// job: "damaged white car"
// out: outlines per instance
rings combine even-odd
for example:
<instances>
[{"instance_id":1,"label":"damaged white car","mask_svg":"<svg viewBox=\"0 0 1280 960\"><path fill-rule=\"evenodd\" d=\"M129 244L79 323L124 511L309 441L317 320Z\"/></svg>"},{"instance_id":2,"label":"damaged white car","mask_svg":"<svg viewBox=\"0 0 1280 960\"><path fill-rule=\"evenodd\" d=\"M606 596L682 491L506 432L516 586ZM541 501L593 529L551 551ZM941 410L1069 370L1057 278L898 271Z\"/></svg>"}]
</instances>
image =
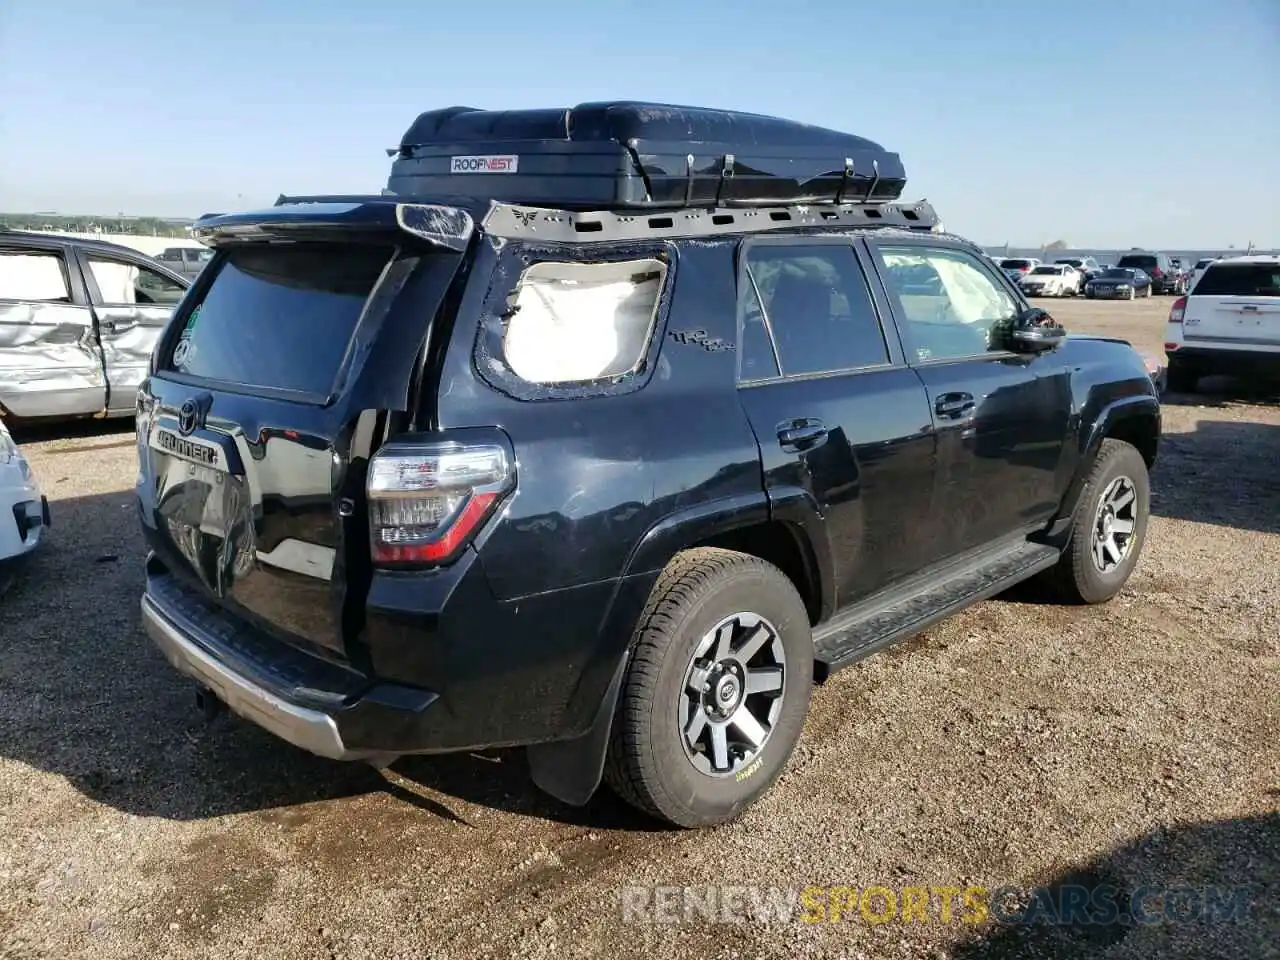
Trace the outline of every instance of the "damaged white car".
<instances>
[{"instance_id":1,"label":"damaged white car","mask_svg":"<svg viewBox=\"0 0 1280 960\"><path fill-rule=\"evenodd\" d=\"M185 295L189 280L136 251L113 244L34 233L0 230L0 415L22 420L133 416L138 385L147 374L151 351L177 302Z\"/></svg>"},{"instance_id":2,"label":"damaged white car","mask_svg":"<svg viewBox=\"0 0 1280 960\"><path fill-rule=\"evenodd\" d=\"M47 500L41 495L29 465L2 421L0 421L0 593L6 587L16 567L16 563L36 548L44 530L49 526L50 518Z\"/></svg>"}]
</instances>

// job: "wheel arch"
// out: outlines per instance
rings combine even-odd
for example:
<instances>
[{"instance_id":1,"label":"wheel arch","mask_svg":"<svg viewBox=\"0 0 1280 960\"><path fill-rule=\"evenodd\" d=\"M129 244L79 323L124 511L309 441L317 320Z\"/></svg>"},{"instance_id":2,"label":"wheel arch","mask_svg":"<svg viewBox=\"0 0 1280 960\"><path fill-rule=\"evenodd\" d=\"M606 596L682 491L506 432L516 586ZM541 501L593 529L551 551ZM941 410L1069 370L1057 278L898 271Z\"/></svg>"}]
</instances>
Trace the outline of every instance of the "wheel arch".
<instances>
[{"instance_id":1,"label":"wheel arch","mask_svg":"<svg viewBox=\"0 0 1280 960\"><path fill-rule=\"evenodd\" d=\"M1104 440L1114 439L1127 443L1137 449L1149 469L1157 459L1161 428L1161 413L1158 399L1154 395L1140 394L1114 400L1102 408L1086 429L1081 431L1081 449L1076 468L1057 518L1051 526L1050 537L1059 537L1067 532L1074 517L1085 484Z\"/></svg>"}]
</instances>

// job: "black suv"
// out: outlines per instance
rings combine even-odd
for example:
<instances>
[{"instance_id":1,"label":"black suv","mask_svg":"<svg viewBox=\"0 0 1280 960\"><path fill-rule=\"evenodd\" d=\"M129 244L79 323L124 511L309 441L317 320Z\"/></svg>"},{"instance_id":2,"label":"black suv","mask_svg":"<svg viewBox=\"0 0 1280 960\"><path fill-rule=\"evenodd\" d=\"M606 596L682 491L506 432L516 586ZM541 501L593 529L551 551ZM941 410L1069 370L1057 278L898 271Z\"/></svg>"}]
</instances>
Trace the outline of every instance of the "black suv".
<instances>
[{"instance_id":1,"label":"black suv","mask_svg":"<svg viewBox=\"0 0 1280 960\"><path fill-rule=\"evenodd\" d=\"M974 244L942 232L929 205L891 202L906 182L898 158L869 141L767 118L652 105L600 104L559 111L492 113L455 108L423 115L404 139L384 197L284 198L271 210L202 219L196 234L216 250L164 336L138 401L139 509L150 551L142 607L146 628L174 665L234 710L298 746L327 757L388 763L397 755L525 745L535 783L568 803L584 804L603 779L631 803L680 826L712 825L737 815L780 775L802 730L813 682L1012 584L1042 572L1069 601L1095 603L1114 597L1131 574L1144 542L1161 413L1144 361L1123 341L1071 336L1033 307Z\"/></svg>"},{"instance_id":2,"label":"black suv","mask_svg":"<svg viewBox=\"0 0 1280 960\"><path fill-rule=\"evenodd\" d=\"M1116 265L1117 268L1141 270L1151 278L1151 292L1158 295L1169 294L1180 294L1185 292L1185 280L1180 269L1168 255L1162 253L1136 251L1121 256Z\"/></svg>"}]
</instances>

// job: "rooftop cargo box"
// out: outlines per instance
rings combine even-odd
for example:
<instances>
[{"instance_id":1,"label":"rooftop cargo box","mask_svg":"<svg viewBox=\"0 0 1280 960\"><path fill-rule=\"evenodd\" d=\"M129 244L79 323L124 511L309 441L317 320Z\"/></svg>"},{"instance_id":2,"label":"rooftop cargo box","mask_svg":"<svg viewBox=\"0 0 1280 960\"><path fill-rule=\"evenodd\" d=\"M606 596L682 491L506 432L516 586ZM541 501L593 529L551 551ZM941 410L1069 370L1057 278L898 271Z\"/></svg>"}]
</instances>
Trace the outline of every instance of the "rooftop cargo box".
<instances>
[{"instance_id":1,"label":"rooftop cargo box","mask_svg":"<svg viewBox=\"0 0 1280 960\"><path fill-rule=\"evenodd\" d=\"M570 108L497 111L452 107L421 113L405 133L394 159L386 193L407 198L483 197L512 203L568 209L640 209L805 203L893 202L901 196L907 180L900 156L865 138L772 117L702 108L631 102L604 102Z\"/></svg>"}]
</instances>

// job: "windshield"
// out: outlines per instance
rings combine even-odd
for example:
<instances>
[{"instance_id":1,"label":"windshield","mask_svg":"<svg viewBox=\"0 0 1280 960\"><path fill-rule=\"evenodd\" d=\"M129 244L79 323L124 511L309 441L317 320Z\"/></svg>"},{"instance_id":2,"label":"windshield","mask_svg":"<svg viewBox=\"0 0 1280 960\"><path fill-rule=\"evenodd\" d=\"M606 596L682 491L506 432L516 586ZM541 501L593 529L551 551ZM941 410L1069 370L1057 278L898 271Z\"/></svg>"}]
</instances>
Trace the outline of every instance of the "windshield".
<instances>
[{"instance_id":1,"label":"windshield","mask_svg":"<svg viewBox=\"0 0 1280 960\"><path fill-rule=\"evenodd\" d=\"M1059 266L1038 266L1031 273L1035 275L1061 275L1064 271L1063 267Z\"/></svg>"},{"instance_id":2,"label":"windshield","mask_svg":"<svg viewBox=\"0 0 1280 960\"><path fill-rule=\"evenodd\" d=\"M393 253L390 247L329 243L300 243L290 246L249 246L231 249L213 269L217 271L201 301L193 306L166 368L195 377L323 395L330 393L366 302Z\"/></svg>"},{"instance_id":3,"label":"windshield","mask_svg":"<svg viewBox=\"0 0 1280 960\"><path fill-rule=\"evenodd\" d=\"M1132 279L1136 276L1135 271L1118 268L1111 268L1106 270L1102 273L1102 277L1112 279Z\"/></svg>"},{"instance_id":4,"label":"windshield","mask_svg":"<svg viewBox=\"0 0 1280 960\"><path fill-rule=\"evenodd\" d=\"M1194 295L1258 297L1280 297L1280 260L1275 263L1263 263L1215 264L1209 267L1194 288Z\"/></svg>"},{"instance_id":5,"label":"windshield","mask_svg":"<svg viewBox=\"0 0 1280 960\"><path fill-rule=\"evenodd\" d=\"M1082 266L1084 261L1080 259L1062 259L1055 262L1060 265L1067 265L1075 267L1078 267Z\"/></svg>"},{"instance_id":6,"label":"windshield","mask_svg":"<svg viewBox=\"0 0 1280 960\"><path fill-rule=\"evenodd\" d=\"M1028 260L1022 259L1006 259L1001 262L1001 267L1005 269L1013 269L1022 270L1030 268L1031 264Z\"/></svg>"},{"instance_id":7,"label":"windshield","mask_svg":"<svg viewBox=\"0 0 1280 960\"><path fill-rule=\"evenodd\" d=\"M1204 269L1213 261L1209 259L1203 259L1198 261L1195 265L1195 269L1199 270Z\"/></svg>"}]
</instances>

